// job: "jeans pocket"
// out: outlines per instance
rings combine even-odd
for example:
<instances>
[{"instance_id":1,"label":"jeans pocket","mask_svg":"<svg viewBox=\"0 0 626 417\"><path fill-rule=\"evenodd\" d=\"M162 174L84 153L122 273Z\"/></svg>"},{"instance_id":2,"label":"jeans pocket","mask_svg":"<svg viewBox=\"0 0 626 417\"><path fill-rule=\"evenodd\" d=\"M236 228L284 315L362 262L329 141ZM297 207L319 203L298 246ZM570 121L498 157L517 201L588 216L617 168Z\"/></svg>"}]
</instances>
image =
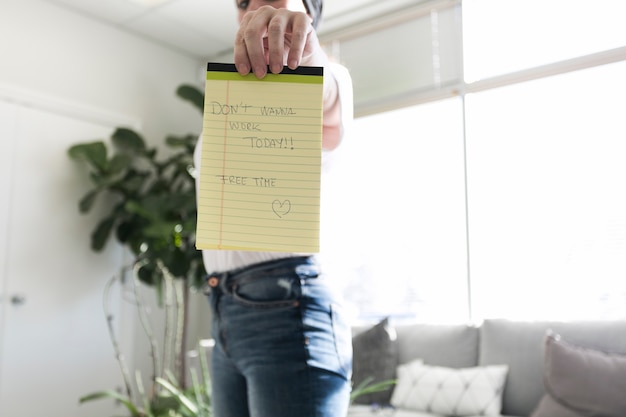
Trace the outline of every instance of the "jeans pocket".
<instances>
[{"instance_id":1,"label":"jeans pocket","mask_svg":"<svg viewBox=\"0 0 626 417\"><path fill-rule=\"evenodd\" d=\"M248 307L267 308L285 307L298 305L301 298L301 291L300 280L293 277L286 276L282 277L257 277L253 279L235 283L232 288L232 293L234 300L240 304Z\"/></svg>"}]
</instances>

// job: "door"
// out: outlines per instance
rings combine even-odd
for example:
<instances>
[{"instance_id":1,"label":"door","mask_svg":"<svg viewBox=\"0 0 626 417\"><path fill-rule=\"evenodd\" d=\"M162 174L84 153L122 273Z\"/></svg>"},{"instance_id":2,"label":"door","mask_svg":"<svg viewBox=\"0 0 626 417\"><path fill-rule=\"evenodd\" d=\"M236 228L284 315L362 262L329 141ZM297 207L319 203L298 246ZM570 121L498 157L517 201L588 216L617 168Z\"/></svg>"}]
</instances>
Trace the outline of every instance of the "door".
<instances>
[{"instance_id":1,"label":"door","mask_svg":"<svg viewBox=\"0 0 626 417\"><path fill-rule=\"evenodd\" d=\"M71 144L108 137L114 127L16 104L0 101L0 382L0 416L33 417L50 415L69 417L120 415L120 409L111 401L105 400L79 405L78 398L93 391L119 388L121 379L108 335L103 308L102 296L105 282L121 268L123 252L119 246L111 245L103 254L95 254L89 247L89 235L99 216L95 213L85 216L78 212L77 201L89 188L84 167L68 158L67 149ZM112 311L119 323L125 313L122 303L117 302Z\"/></svg>"}]
</instances>

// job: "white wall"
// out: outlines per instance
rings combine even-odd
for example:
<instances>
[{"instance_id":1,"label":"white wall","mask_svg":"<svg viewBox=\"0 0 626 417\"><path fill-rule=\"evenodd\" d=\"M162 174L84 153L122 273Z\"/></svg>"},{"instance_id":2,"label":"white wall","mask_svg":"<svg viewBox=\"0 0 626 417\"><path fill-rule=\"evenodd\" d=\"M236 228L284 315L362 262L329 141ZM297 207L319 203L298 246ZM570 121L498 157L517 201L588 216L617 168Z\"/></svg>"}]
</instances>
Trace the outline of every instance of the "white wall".
<instances>
[{"instance_id":1,"label":"white wall","mask_svg":"<svg viewBox=\"0 0 626 417\"><path fill-rule=\"evenodd\" d=\"M184 83L202 86L200 71L204 64L193 58L49 3L36 0L0 0L0 102L13 102L21 105L74 117L85 118L96 124L104 117L103 125L115 121L120 121L138 129L152 145L160 145L168 134L201 133L201 116L196 110L175 96L176 87ZM141 369L149 369L148 349L135 323L135 329L123 332L138 339L126 344L135 350L129 354ZM94 225L90 224L85 227L85 246L89 241L89 235ZM93 317L94 327L104 324L104 317ZM5 135L0 141L8 142L12 138ZM202 323L194 322L194 328L203 328ZM85 141L105 138L84 137ZM63 246L62 235L57 243ZM3 205L6 196L0 196ZM101 386L106 389L115 387Z\"/></svg>"},{"instance_id":2,"label":"white wall","mask_svg":"<svg viewBox=\"0 0 626 417\"><path fill-rule=\"evenodd\" d=\"M175 97L175 89L182 83L198 84L200 63L195 59L158 45L56 6L36 0L2 0L0 16L0 88L20 89L130 117L142 123L144 133L149 140L162 141L166 133L201 132L201 119L197 112Z\"/></svg>"}]
</instances>

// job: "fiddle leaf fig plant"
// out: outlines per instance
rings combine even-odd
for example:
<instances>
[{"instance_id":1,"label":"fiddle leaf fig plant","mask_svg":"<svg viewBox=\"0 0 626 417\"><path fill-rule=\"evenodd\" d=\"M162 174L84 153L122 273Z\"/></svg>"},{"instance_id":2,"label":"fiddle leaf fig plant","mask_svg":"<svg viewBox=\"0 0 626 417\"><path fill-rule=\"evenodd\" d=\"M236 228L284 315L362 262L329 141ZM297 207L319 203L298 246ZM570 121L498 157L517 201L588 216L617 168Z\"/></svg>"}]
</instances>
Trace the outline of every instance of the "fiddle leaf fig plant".
<instances>
[{"instance_id":1,"label":"fiddle leaf fig plant","mask_svg":"<svg viewBox=\"0 0 626 417\"><path fill-rule=\"evenodd\" d=\"M129 250L133 257L132 264L124 268L122 273L112 278L105 289L105 313L110 337L123 378L125 387L124 393L108 390L89 394L80 399L80 403L103 398L115 399L125 406L132 416L165 417L210 416L207 386L209 382L207 371L200 382L192 372L193 386L189 389L184 385L188 374L185 366L187 315L190 288L199 289L204 285L205 272L200 251L195 248L196 219L197 215L193 157L197 135L168 136L165 140L165 155L161 157L156 147L151 147L139 133L124 126L115 129L108 141L99 140L76 144L67 149L69 157L86 165L86 173L93 187L78 201L79 212L87 213L99 206L105 214L94 226L90 240L91 249L101 252L111 239L115 239ZM150 354L152 361L152 385L149 390L144 390L141 376L134 379L126 364L112 324L114 317L109 307L110 289L114 283L124 284L127 271L132 271L133 304L137 309L144 332L150 343ZM158 344L148 319L149 310L143 302L138 289L141 284L155 287L160 304L165 310L163 341ZM177 90L178 97L190 103L202 113L204 102L203 93L194 86L182 85Z\"/></svg>"},{"instance_id":2,"label":"fiddle leaf fig plant","mask_svg":"<svg viewBox=\"0 0 626 417\"><path fill-rule=\"evenodd\" d=\"M93 186L79 201L79 211L87 214L98 202L111 206L109 213L97 223L91 234L91 248L95 251L101 251L112 236L129 248L138 261L143 261L138 273L141 282L161 288L164 270L158 266L160 261L175 278L186 280L190 285L199 287L204 273L200 252L195 249L196 209L195 185L193 175L193 154L197 135L169 136L164 142L172 152L166 157L159 159L157 149L149 146L141 135L131 129L120 127L112 133L109 147L103 140L77 144L67 150L70 158L86 162L89 177ZM188 101L202 111L203 97L199 90L191 86L181 86L177 91L178 96Z\"/></svg>"}]
</instances>

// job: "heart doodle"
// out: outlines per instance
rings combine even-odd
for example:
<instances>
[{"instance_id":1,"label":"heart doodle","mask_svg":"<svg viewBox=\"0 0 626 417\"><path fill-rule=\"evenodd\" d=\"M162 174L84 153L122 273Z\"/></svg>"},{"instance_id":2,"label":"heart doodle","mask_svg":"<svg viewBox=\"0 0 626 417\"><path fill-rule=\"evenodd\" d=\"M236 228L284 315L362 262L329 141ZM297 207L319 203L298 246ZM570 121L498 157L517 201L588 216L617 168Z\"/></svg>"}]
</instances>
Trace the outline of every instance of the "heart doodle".
<instances>
[{"instance_id":1,"label":"heart doodle","mask_svg":"<svg viewBox=\"0 0 626 417\"><path fill-rule=\"evenodd\" d=\"M290 212L291 208L291 204L289 200L282 201L282 202L278 200L274 200L272 203L272 209L275 214L280 218L284 217L286 215Z\"/></svg>"}]
</instances>

